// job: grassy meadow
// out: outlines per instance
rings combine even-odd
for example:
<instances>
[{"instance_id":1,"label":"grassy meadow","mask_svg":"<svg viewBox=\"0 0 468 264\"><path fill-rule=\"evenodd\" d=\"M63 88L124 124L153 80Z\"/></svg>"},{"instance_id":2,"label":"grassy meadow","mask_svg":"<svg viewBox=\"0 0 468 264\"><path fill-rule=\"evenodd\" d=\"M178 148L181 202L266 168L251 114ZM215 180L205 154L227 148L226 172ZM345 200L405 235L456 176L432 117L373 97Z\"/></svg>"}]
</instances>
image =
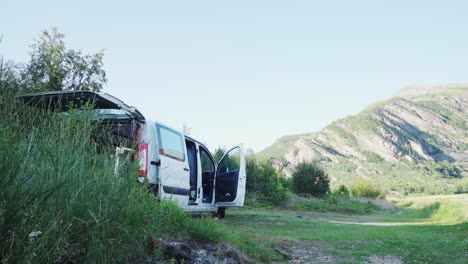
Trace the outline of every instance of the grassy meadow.
<instances>
[{"instance_id":1,"label":"grassy meadow","mask_svg":"<svg viewBox=\"0 0 468 264\"><path fill-rule=\"evenodd\" d=\"M283 209L242 209L230 211L224 223L231 229L244 233L247 239L265 242L269 241L278 248L285 244L288 251L293 252L291 260L301 260L300 256L294 256L296 246L302 254L309 252L311 258L302 259L303 263L310 261L317 263L330 263L329 260L334 263L383 263L378 261L388 260L392 263L465 263L468 256L468 195L461 195L430 197L417 197L398 200L399 211L374 211L369 214L350 214ZM287 262L291 259L280 254L274 254L266 261Z\"/></svg>"}]
</instances>

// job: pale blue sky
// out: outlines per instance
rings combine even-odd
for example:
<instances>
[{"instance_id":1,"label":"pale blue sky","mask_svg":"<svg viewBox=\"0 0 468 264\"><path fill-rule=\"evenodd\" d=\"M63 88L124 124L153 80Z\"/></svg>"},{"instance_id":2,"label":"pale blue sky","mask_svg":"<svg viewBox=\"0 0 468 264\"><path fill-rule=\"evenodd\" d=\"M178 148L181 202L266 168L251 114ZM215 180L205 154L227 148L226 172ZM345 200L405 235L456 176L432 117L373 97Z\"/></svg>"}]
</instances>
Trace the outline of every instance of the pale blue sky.
<instances>
[{"instance_id":1,"label":"pale blue sky","mask_svg":"<svg viewBox=\"0 0 468 264\"><path fill-rule=\"evenodd\" d=\"M468 82L468 1L253 1L173 1L5 1L1 4L0 29L3 39L0 45L0 55L16 61L24 61L28 59L29 46L41 30L56 27L65 34L67 47L90 52L105 48L104 67L110 80L104 90L139 108L148 117L179 128L186 122L192 127L192 136L208 144L211 149L219 145L228 147L241 141L257 152L284 135L317 131L336 119L357 113L370 103L390 97L400 88L409 85Z\"/></svg>"}]
</instances>

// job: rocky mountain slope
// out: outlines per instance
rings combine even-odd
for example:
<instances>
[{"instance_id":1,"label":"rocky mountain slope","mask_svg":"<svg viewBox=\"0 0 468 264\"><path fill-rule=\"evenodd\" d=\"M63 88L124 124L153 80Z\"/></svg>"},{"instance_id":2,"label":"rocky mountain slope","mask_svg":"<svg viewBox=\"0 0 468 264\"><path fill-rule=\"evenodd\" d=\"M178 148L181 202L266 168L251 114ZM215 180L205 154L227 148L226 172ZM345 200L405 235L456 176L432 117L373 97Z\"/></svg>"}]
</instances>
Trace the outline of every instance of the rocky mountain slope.
<instances>
[{"instance_id":1,"label":"rocky mountain slope","mask_svg":"<svg viewBox=\"0 0 468 264\"><path fill-rule=\"evenodd\" d=\"M272 159L286 175L290 175L296 164L305 161L319 161L328 172L333 185L340 183L348 184L358 177L374 182L384 189L410 193L424 192L429 193L468 192L468 84L431 87L411 87L400 90L393 98L373 105L358 114L334 122L317 133L294 135L281 138L268 148L258 153L256 157Z\"/></svg>"}]
</instances>

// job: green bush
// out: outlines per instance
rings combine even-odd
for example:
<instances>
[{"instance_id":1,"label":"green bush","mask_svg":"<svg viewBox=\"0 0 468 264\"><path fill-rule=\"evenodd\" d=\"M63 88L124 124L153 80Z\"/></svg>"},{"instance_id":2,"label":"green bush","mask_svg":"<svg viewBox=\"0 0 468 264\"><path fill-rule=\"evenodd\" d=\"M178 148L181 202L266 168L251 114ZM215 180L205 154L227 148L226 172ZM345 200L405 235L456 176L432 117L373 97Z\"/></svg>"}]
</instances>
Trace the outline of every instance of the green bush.
<instances>
[{"instance_id":1,"label":"green bush","mask_svg":"<svg viewBox=\"0 0 468 264\"><path fill-rule=\"evenodd\" d=\"M282 185L287 182L282 174L272 165L270 161L266 160L259 162L252 156L248 156L246 161L247 181L247 196L250 201L267 203L274 205L280 205L285 203L288 198L288 189Z\"/></svg>"},{"instance_id":2,"label":"green bush","mask_svg":"<svg viewBox=\"0 0 468 264\"><path fill-rule=\"evenodd\" d=\"M461 194L468 193L468 183L465 183L465 185L461 184L463 183L458 183L460 184L456 185L455 189L454 194Z\"/></svg>"},{"instance_id":3,"label":"green bush","mask_svg":"<svg viewBox=\"0 0 468 264\"><path fill-rule=\"evenodd\" d=\"M350 188L351 192L352 195L356 197L362 197L374 199L379 197L383 195L382 194L380 190L375 187L370 183L361 178L357 179L355 179L352 183Z\"/></svg>"},{"instance_id":4,"label":"green bush","mask_svg":"<svg viewBox=\"0 0 468 264\"><path fill-rule=\"evenodd\" d=\"M350 196L349 191L345 185L341 184L338 188L338 189L333 192L333 194L344 197L348 197Z\"/></svg>"},{"instance_id":5,"label":"green bush","mask_svg":"<svg viewBox=\"0 0 468 264\"><path fill-rule=\"evenodd\" d=\"M327 175L323 169L314 163L300 163L296 168L296 169L292 175L292 186L293 190L296 194L303 195L308 195L316 197L320 197L323 196L329 192L329 180Z\"/></svg>"}]
</instances>

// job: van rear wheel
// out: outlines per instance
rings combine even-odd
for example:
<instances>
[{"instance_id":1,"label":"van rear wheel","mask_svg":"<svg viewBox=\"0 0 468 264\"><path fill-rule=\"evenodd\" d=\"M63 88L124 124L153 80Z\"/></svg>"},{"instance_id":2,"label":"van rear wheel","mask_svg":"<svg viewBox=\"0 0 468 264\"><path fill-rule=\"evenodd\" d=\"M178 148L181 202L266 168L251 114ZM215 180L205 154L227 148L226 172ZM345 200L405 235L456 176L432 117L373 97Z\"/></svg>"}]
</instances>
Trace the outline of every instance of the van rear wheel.
<instances>
[{"instance_id":1,"label":"van rear wheel","mask_svg":"<svg viewBox=\"0 0 468 264\"><path fill-rule=\"evenodd\" d=\"M219 207L216 212L216 216L217 218L222 219L225 217L225 212L226 208L222 207Z\"/></svg>"}]
</instances>

